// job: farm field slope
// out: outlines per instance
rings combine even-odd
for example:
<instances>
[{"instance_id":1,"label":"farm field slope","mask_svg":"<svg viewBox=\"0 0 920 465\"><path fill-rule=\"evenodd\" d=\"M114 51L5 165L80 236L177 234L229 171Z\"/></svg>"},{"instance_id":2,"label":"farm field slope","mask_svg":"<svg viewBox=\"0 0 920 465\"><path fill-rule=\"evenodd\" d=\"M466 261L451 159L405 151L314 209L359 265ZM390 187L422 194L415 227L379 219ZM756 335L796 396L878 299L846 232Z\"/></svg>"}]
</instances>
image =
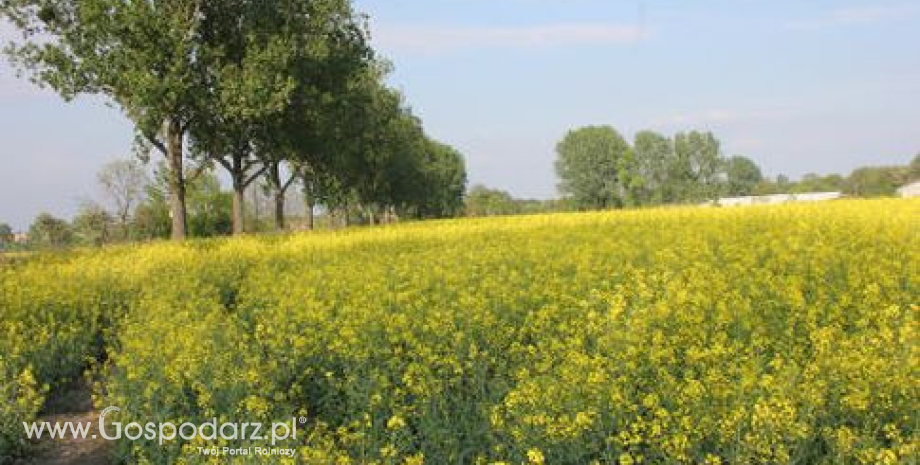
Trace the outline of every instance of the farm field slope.
<instances>
[{"instance_id":1,"label":"farm field slope","mask_svg":"<svg viewBox=\"0 0 920 465\"><path fill-rule=\"evenodd\" d=\"M875 200L744 208L682 208L433 222L342 232L160 244L34 257L0 267L0 458L29 453L21 425L37 416L50 392L89 371L97 381L96 404L121 407L119 422L274 422L306 417L297 437L280 445L298 449L291 463L913 463L920 453L920 345L920 200ZM122 441L113 445L118 458L131 463L204 463L216 460L197 453L200 445L268 446L255 440ZM260 463L265 459L243 456L233 461Z\"/></svg>"}]
</instances>

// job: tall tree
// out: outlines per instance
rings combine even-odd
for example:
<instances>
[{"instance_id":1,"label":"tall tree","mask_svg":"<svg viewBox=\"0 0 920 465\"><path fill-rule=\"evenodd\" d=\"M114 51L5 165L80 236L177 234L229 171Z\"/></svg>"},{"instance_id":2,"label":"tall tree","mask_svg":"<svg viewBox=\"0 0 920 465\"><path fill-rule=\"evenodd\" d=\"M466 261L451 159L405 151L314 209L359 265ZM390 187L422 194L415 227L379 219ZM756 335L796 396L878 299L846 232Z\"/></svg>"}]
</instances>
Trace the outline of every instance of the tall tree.
<instances>
[{"instance_id":1,"label":"tall tree","mask_svg":"<svg viewBox=\"0 0 920 465\"><path fill-rule=\"evenodd\" d=\"M292 183L293 176L283 175L283 164L290 158L308 158L314 154L295 142L307 137L323 137L315 129L314 116L324 100L337 99L350 75L363 67L369 52L363 26L346 0L274 0L257 2L247 1L225 2L221 18L212 29L214 35L208 37L208 86L211 97L203 115L200 130L194 133L196 144L204 155L217 161L230 174L234 192L234 232L243 232L243 191L264 173L273 192L276 228L283 228L284 195Z\"/></svg>"},{"instance_id":2,"label":"tall tree","mask_svg":"<svg viewBox=\"0 0 920 465\"><path fill-rule=\"evenodd\" d=\"M211 170L205 169L195 176L189 178L188 186L188 214L189 234L194 237L207 237L224 235L232 233L231 209L232 195L222 190L219 179ZM147 240L168 237L169 233L168 182L168 169L161 163L154 170L153 178L146 190L145 200L137 207L132 227L134 238Z\"/></svg>"},{"instance_id":3,"label":"tall tree","mask_svg":"<svg viewBox=\"0 0 920 465\"><path fill-rule=\"evenodd\" d=\"M423 179L419 168L426 141L420 122L405 106L401 95L385 86L383 81L387 68L385 63L372 62L369 66L346 81L346 90L321 100L323 105L316 107L304 107L306 118L300 126L303 130L292 133L302 136L292 144L297 152L295 156L298 176L318 176L317 181L303 177L303 184L328 207L333 204L341 211L358 201L367 219L373 222L378 210L401 206L412 200L410 191L421 186Z\"/></svg>"},{"instance_id":4,"label":"tall tree","mask_svg":"<svg viewBox=\"0 0 920 465\"><path fill-rule=\"evenodd\" d=\"M334 2L327 11L328 20L313 28L312 33L295 36L302 43L297 47L303 51L292 63L291 72L296 78L296 85L290 102L282 113L262 131L257 139L258 155L267 168L266 179L274 200L274 223L276 230L285 228L284 205L287 191L297 179L302 179L307 193L314 184L323 184L323 180L315 182L305 177L312 175L321 176L342 175L342 171L350 169L352 165L341 160L346 157L363 156L360 152L349 148L355 146L354 139L347 138L355 132L352 127L363 124L361 119L368 118L366 100L372 86L382 82L382 76L375 67L366 35L366 28L350 9L347 2Z\"/></svg>"},{"instance_id":5,"label":"tall tree","mask_svg":"<svg viewBox=\"0 0 920 465\"><path fill-rule=\"evenodd\" d=\"M14 62L30 73L34 82L51 87L68 100L80 94L102 94L119 106L134 123L138 134L165 156L169 170L169 195L172 214L172 238L182 240L187 232L185 196L184 141L205 89L203 80L202 37L212 17L219 14L224 2L204 2L200 0L144 1L84 0L6 0L0 4L0 14L21 30L25 42L8 47L8 51Z\"/></svg>"},{"instance_id":6,"label":"tall tree","mask_svg":"<svg viewBox=\"0 0 920 465\"><path fill-rule=\"evenodd\" d=\"M130 235L130 221L134 211L146 196L146 190L149 179L143 165L135 160L116 160L103 166L97 176L98 182L109 199L115 211L115 216L119 224L122 239L128 239Z\"/></svg>"},{"instance_id":7,"label":"tall tree","mask_svg":"<svg viewBox=\"0 0 920 465\"><path fill-rule=\"evenodd\" d=\"M30 246L38 248L60 248L68 246L72 244L74 239L74 235L70 224L66 221L46 213L41 213L35 219L29 229L29 240Z\"/></svg>"},{"instance_id":8,"label":"tall tree","mask_svg":"<svg viewBox=\"0 0 920 465\"><path fill-rule=\"evenodd\" d=\"M746 157L740 156L733 156L726 160L725 164L726 182L726 188L728 195L735 196L746 196L752 194L763 179L762 173L760 169L754 161Z\"/></svg>"},{"instance_id":9,"label":"tall tree","mask_svg":"<svg viewBox=\"0 0 920 465\"><path fill-rule=\"evenodd\" d=\"M628 173L624 173L624 160L631 158L631 149L628 144L616 130L608 126L593 126L570 131L557 146L556 170L560 180L559 187L563 195L572 199L579 208L607 208L621 206L628 186Z\"/></svg>"},{"instance_id":10,"label":"tall tree","mask_svg":"<svg viewBox=\"0 0 920 465\"><path fill-rule=\"evenodd\" d=\"M100 205L93 202L86 202L81 205L77 214L72 221L72 228L76 242L82 245L99 247L107 243L111 240L113 226L115 222L113 217Z\"/></svg>"},{"instance_id":11,"label":"tall tree","mask_svg":"<svg viewBox=\"0 0 920 465\"><path fill-rule=\"evenodd\" d=\"M424 218L444 218L456 216L461 213L466 189L467 177L463 156L453 147L431 140L426 140L420 163L423 190L422 195L417 198L419 215Z\"/></svg>"},{"instance_id":12,"label":"tall tree","mask_svg":"<svg viewBox=\"0 0 920 465\"><path fill-rule=\"evenodd\" d=\"M720 187L720 176L723 170L723 161L719 142L711 132L704 132L692 131L678 134L674 137L674 162L670 171L669 176L676 191L674 201L681 202L696 202L718 198Z\"/></svg>"},{"instance_id":13,"label":"tall tree","mask_svg":"<svg viewBox=\"0 0 920 465\"><path fill-rule=\"evenodd\" d=\"M855 170L851 173L844 183L844 192L850 195L862 197L870 197L891 196L895 194L898 187L905 183L905 170L901 167L863 167Z\"/></svg>"},{"instance_id":14,"label":"tall tree","mask_svg":"<svg viewBox=\"0 0 920 465\"><path fill-rule=\"evenodd\" d=\"M284 34L280 17L286 12L285 6L293 7L305 2L228 0L213 11L211 25L203 34L202 59L208 63L205 72L207 103L200 107L200 119L191 132L196 157L213 160L229 173L234 194L232 213L234 234L244 233L244 191L267 169L255 156L255 136L262 122L273 114L282 110L290 99L295 84L285 69L297 50ZM298 16L291 21L304 21Z\"/></svg>"},{"instance_id":15,"label":"tall tree","mask_svg":"<svg viewBox=\"0 0 920 465\"><path fill-rule=\"evenodd\" d=\"M673 157L673 146L669 138L652 131L641 131L635 135L634 150L637 167L638 187L636 197L640 204L660 204L670 200L668 189L668 169Z\"/></svg>"},{"instance_id":16,"label":"tall tree","mask_svg":"<svg viewBox=\"0 0 920 465\"><path fill-rule=\"evenodd\" d=\"M0 251L8 247L14 242L14 234L13 230L11 226L5 223L0 223Z\"/></svg>"}]
</instances>

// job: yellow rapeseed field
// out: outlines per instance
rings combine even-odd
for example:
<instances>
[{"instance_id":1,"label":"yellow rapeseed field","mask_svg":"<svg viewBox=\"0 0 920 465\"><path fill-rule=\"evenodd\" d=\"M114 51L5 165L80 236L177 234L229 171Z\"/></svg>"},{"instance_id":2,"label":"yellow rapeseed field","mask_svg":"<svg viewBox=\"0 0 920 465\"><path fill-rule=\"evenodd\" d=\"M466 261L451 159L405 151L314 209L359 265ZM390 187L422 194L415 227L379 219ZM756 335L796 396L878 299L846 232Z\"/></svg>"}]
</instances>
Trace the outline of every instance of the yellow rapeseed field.
<instances>
[{"instance_id":1,"label":"yellow rapeseed field","mask_svg":"<svg viewBox=\"0 0 920 465\"><path fill-rule=\"evenodd\" d=\"M34 257L0 267L0 457L25 447L22 423L35 417L48 393L88 369L97 377L97 405L122 407L122 417L155 422L287 421L306 416L291 463L469 464L707 463L916 463L920 457L920 344L920 200L876 200L745 208L681 208L434 222L341 232L160 244ZM117 450L130 463L216 463L225 461L193 452L208 441L119 441ZM251 441L217 441L219 445L249 446Z\"/></svg>"}]
</instances>

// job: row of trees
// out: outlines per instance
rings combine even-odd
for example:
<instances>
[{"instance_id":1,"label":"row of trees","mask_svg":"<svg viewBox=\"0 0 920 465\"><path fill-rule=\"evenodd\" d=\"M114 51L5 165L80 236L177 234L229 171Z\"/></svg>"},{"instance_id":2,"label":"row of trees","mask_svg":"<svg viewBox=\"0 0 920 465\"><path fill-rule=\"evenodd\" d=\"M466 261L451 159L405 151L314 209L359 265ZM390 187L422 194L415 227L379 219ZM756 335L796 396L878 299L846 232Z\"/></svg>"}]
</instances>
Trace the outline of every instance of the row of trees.
<instances>
[{"instance_id":1,"label":"row of trees","mask_svg":"<svg viewBox=\"0 0 920 465\"><path fill-rule=\"evenodd\" d=\"M98 246L110 243L168 238L171 231L168 169L160 162L151 173L137 160L118 160L105 165L98 174L98 182L104 197L103 202L88 200L82 202L71 222L46 213L38 214L29 229L27 243L15 243L12 228L0 223L0 250L63 248L73 246ZM321 211L327 228L395 220L398 212L391 209L383 211L363 203L354 187L343 188L342 183L333 178L314 176L315 182L305 185L300 200L293 191L287 197L296 201L294 208L299 228L314 229L314 211ZM421 160L429 170L443 169L443 173L417 173L401 172L403 165L390 167L386 173L394 177L382 180L388 186L408 190L420 200L415 202L415 214L435 216L460 212L459 200L465 182L462 171L433 159ZM206 169L186 178L186 206L188 234L197 237L211 237L231 234L233 230L233 208L235 193L222 188L220 180L213 170ZM265 231L277 226L277 217L285 218L285 212L274 211L278 203L270 180L264 178L250 191L246 198L237 200L245 207L247 231ZM444 152L451 160L459 160L458 156L446 146L437 146L430 153ZM273 222L267 225L264 213L270 211Z\"/></svg>"},{"instance_id":2,"label":"row of trees","mask_svg":"<svg viewBox=\"0 0 920 465\"><path fill-rule=\"evenodd\" d=\"M669 137L650 131L639 132L631 145L613 128L606 126L591 126L570 131L558 145L556 166L563 198L556 200L515 199L509 192L480 185L472 187L466 197L465 214L469 216L490 216L681 203L697 203L725 196L736 196L838 191L853 197L892 196L900 186L920 179L920 154L905 166L869 166L856 169L848 175L821 175L809 173L796 182L783 175L772 178L764 176L755 162L744 156L726 157L722 154L719 141L712 133L694 131Z\"/></svg>"},{"instance_id":3,"label":"row of trees","mask_svg":"<svg viewBox=\"0 0 920 465\"><path fill-rule=\"evenodd\" d=\"M536 199L521 199L513 197L509 192L500 189L490 188L480 183L470 188L465 197L464 215L473 217L520 215L569 211L573 209L571 202L563 199L540 200Z\"/></svg>"},{"instance_id":4,"label":"row of trees","mask_svg":"<svg viewBox=\"0 0 920 465\"><path fill-rule=\"evenodd\" d=\"M812 173L806 174L798 181L792 181L788 177L781 175L773 179L765 178L758 186L755 193L759 195L783 193L793 193L837 191L853 197L869 197L892 196L896 194L898 188L915 181L920 180L920 154L917 154L909 164L890 166L866 166L855 169L848 175L833 174L823 175Z\"/></svg>"},{"instance_id":5,"label":"row of trees","mask_svg":"<svg viewBox=\"0 0 920 465\"><path fill-rule=\"evenodd\" d=\"M741 155L726 157L722 152L719 140L710 132L693 131L668 137L651 131L640 131L631 145L614 128L607 126L595 126L571 130L557 146L556 168L560 181L559 189L573 208L586 209L703 202L721 197L826 191L838 191L851 196L862 197L894 195L898 187L920 178L920 154L909 165L882 167L873 166L858 168L847 176L807 174L797 183L782 175L772 179L765 177L756 163Z\"/></svg>"},{"instance_id":6,"label":"row of trees","mask_svg":"<svg viewBox=\"0 0 920 465\"><path fill-rule=\"evenodd\" d=\"M570 131L557 146L556 170L560 180L559 188L563 196L571 200L576 207L586 209L696 202L717 198L722 195L746 195L752 193L763 178L760 168L750 159L742 156L726 157L722 154L719 141L712 133L694 131L669 137L650 131L639 132L631 146L614 128L607 126L591 126Z\"/></svg>"},{"instance_id":7,"label":"row of trees","mask_svg":"<svg viewBox=\"0 0 920 465\"><path fill-rule=\"evenodd\" d=\"M365 18L354 12L349 0L229 0L225 1L173 0L163 2L94 0L8 0L0 3L0 14L21 30L23 41L7 48L10 58L38 84L51 87L68 100L82 94L101 94L123 110L134 124L139 155L144 159L161 155L173 239L184 239L189 231L188 183L210 169L223 169L232 183L232 231L239 234L245 230L244 191L258 180L263 180L273 192L276 228L283 228L286 193L299 180L310 205L358 201L372 216L381 214L423 217L451 216L460 210L466 177L462 158L455 150L429 139L399 93L383 85L389 67L375 56L369 45Z\"/></svg>"}]
</instances>

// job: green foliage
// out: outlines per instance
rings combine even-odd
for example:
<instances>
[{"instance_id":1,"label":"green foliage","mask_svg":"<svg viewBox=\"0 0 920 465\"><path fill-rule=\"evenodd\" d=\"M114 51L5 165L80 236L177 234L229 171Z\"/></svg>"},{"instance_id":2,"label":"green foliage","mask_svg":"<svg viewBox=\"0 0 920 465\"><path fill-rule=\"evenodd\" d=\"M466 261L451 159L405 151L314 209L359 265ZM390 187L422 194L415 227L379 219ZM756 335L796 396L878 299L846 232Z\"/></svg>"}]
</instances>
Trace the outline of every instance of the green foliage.
<instances>
[{"instance_id":1,"label":"green foliage","mask_svg":"<svg viewBox=\"0 0 920 465\"><path fill-rule=\"evenodd\" d=\"M90 202L82 204L72 222L72 226L76 243L80 245L89 246L101 246L112 241L116 229L114 218L103 208L100 205Z\"/></svg>"},{"instance_id":2,"label":"green foliage","mask_svg":"<svg viewBox=\"0 0 920 465\"><path fill-rule=\"evenodd\" d=\"M844 190L846 180L842 175L832 174L824 176L812 173L808 173L802 177L803 178L789 187L789 193L820 192L840 192Z\"/></svg>"},{"instance_id":3,"label":"green foliage","mask_svg":"<svg viewBox=\"0 0 920 465\"><path fill-rule=\"evenodd\" d=\"M583 127L569 132L556 148L557 155L556 170L561 181L559 187L564 196L572 198L579 208L590 209L600 209L621 206L626 201L630 178L628 168L632 161L631 149L628 144L616 130L608 126Z\"/></svg>"},{"instance_id":4,"label":"green foliage","mask_svg":"<svg viewBox=\"0 0 920 465\"><path fill-rule=\"evenodd\" d=\"M635 176L638 180L636 191L634 195L637 202L643 205L657 205L673 200L674 193L669 189L670 175L670 165L673 161L673 145L667 137L651 131L642 131L636 134L633 150L637 164Z\"/></svg>"},{"instance_id":5,"label":"green foliage","mask_svg":"<svg viewBox=\"0 0 920 465\"><path fill-rule=\"evenodd\" d=\"M414 199L419 216L423 218L445 218L459 215L463 206L463 199L466 189L467 177L464 160L461 154L450 146L433 141L427 140L420 161L421 171L418 184L422 189L416 195Z\"/></svg>"},{"instance_id":6,"label":"green foliage","mask_svg":"<svg viewBox=\"0 0 920 465\"><path fill-rule=\"evenodd\" d=\"M763 178L760 168L751 159L741 156L734 156L725 161L726 187L726 191L729 196L745 196L752 195Z\"/></svg>"},{"instance_id":7,"label":"green foliage","mask_svg":"<svg viewBox=\"0 0 920 465\"><path fill-rule=\"evenodd\" d=\"M512 197L508 192L498 189L492 189L478 183L470 189L464 198L464 215L474 217L481 217L526 214L536 214L576 210L573 206L567 205L564 200L552 200L518 199Z\"/></svg>"},{"instance_id":8,"label":"green foliage","mask_svg":"<svg viewBox=\"0 0 920 465\"><path fill-rule=\"evenodd\" d=\"M6 249L13 243L14 239L14 233L11 226L5 223L0 223L0 250Z\"/></svg>"},{"instance_id":9,"label":"green foliage","mask_svg":"<svg viewBox=\"0 0 920 465\"><path fill-rule=\"evenodd\" d=\"M131 221L139 204L144 200L149 182L147 172L143 164L133 159L126 159L113 161L103 166L97 175L97 179L114 211L115 219L118 223L118 231L109 231L109 235L124 240L135 236L131 230Z\"/></svg>"},{"instance_id":10,"label":"green foliage","mask_svg":"<svg viewBox=\"0 0 920 465\"><path fill-rule=\"evenodd\" d=\"M504 191L497 189L491 189L481 184L477 184L470 189L465 198L465 211L468 216L493 216L510 215L519 213L518 205L510 194Z\"/></svg>"},{"instance_id":11,"label":"green foliage","mask_svg":"<svg viewBox=\"0 0 920 465\"><path fill-rule=\"evenodd\" d=\"M11 46L9 50L12 58L25 69L30 70L35 81L49 86L68 99L82 93L103 94L122 107L144 135L152 136L159 133L164 120L189 116L201 89L200 62L196 59L202 25L211 11L206 8L213 3L192 1L148 2L115 2L108 0L48 1L34 0L10 0L2 3L0 13L20 29L29 41Z\"/></svg>"},{"instance_id":12,"label":"green foliage","mask_svg":"<svg viewBox=\"0 0 920 465\"><path fill-rule=\"evenodd\" d=\"M688 202L695 203L718 198L721 190L721 175L723 171L724 160L721 154L720 143L711 132L704 132L692 131L688 133L679 133L674 138L674 158L671 166L669 178L672 180L674 192L673 199L679 202Z\"/></svg>"},{"instance_id":13,"label":"green foliage","mask_svg":"<svg viewBox=\"0 0 920 465\"><path fill-rule=\"evenodd\" d=\"M140 192L142 182L123 182L139 171L128 165L108 167L99 178L112 198L124 237L161 237L164 217L172 222L172 234L181 239L188 227L194 235L212 235L223 231L223 217L210 207L226 201L208 181L198 187L186 186L183 143L191 142L190 156L202 165L213 163L227 170L232 180L234 231L243 232L243 191L267 170L279 206L290 183L279 178L284 162L314 191L324 186L337 192L313 192L312 197L371 212L396 211L405 216L427 218L453 216L460 212L467 174L460 153L430 140L399 94L385 85L388 64L374 59L364 18L354 12L348 0L194 1L147 2L10 0L0 3L0 14L22 31L24 42L9 47L9 55L40 84L49 86L68 99L84 93L105 95L121 108L134 123L144 152L157 147L167 158L162 181L135 213L132 193ZM304 178L307 172L324 180L317 182ZM141 230L129 231L130 216L134 222Z\"/></svg>"},{"instance_id":14,"label":"green foliage","mask_svg":"<svg viewBox=\"0 0 920 465\"><path fill-rule=\"evenodd\" d=\"M627 207L671 203L698 203L717 198L727 191L752 192L760 178L759 168L750 160L741 156L732 158L729 164L722 155L719 142L712 133L695 131L678 134L671 139L651 131L642 131L636 134L634 146L630 147L611 127L587 127L570 132L557 148L559 155L556 165L562 193L579 208Z\"/></svg>"},{"instance_id":15,"label":"green foliage","mask_svg":"<svg viewBox=\"0 0 920 465\"><path fill-rule=\"evenodd\" d=\"M188 194L189 216L189 232L196 237L212 237L231 234L232 230L232 219L230 214L232 199L232 194L222 190L218 178L212 173L204 173L197 179L190 182Z\"/></svg>"},{"instance_id":16,"label":"green foliage","mask_svg":"<svg viewBox=\"0 0 920 465\"><path fill-rule=\"evenodd\" d=\"M62 248L72 245L74 241L74 233L69 223L65 220L57 218L47 213L41 213L35 219L29 229L29 240L30 246L37 249Z\"/></svg>"},{"instance_id":17,"label":"green foliage","mask_svg":"<svg viewBox=\"0 0 920 465\"><path fill-rule=\"evenodd\" d=\"M189 232L193 237L211 237L230 234L232 230L231 206L232 194L222 190L217 176L210 171L203 171L198 177L190 179L187 187ZM170 211L168 204L168 185L166 169L161 166L154 172L154 179L147 188L146 201L139 205L132 226L136 239L144 240L169 238Z\"/></svg>"},{"instance_id":18,"label":"green foliage","mask_svg":"<svg viewBox=\"0 0 920 465\"><path fill-rule=\"evenodd\" d=\"M907 169L900 167L865 167L854 170L846 180L843 187L846 194L861 197L869 197L892 196L896 193L897 188L908 182Z\"/></svg>"},{"instance_id":19,"label":"green foliage","mask_svg":"<svg viewBox=\"0 0 920 465\"><path fill-rule=\"evenodd\" d=\"M815 192L841 192L852 197L882 197L895 195L898 188L919 178L916 174L920 168L920 156L916 156L909 164L894 166L870 166L858 168L853 171L846 177L838 174L820 175L812 173L805 174L799 181L794 182L784 175L780 175L774 180L766 178L761 181L754 192L758 195Z\"/></svg>"}]
</instances>

